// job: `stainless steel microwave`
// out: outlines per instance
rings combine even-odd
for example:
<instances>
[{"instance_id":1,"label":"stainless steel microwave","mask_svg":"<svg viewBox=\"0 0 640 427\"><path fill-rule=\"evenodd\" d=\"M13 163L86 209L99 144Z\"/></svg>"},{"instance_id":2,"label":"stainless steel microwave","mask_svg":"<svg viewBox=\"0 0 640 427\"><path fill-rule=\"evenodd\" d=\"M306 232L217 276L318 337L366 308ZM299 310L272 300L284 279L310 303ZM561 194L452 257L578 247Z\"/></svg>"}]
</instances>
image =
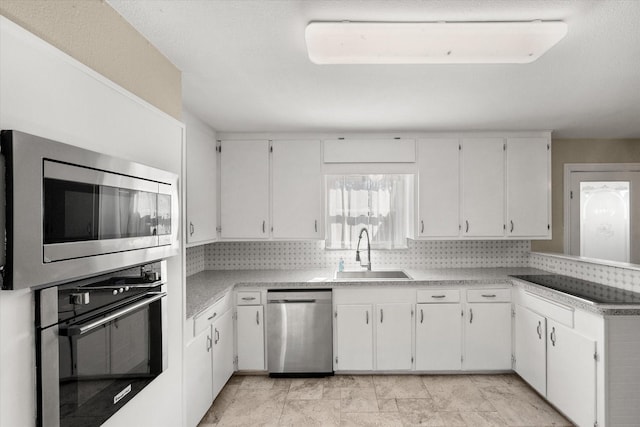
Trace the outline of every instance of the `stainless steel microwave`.
<instances>
[{"instance_id":1,"label":"stainless steel microwave","mask_svg":"<svg viewBox=\"0 0 640 427\"><path fill-rule=\"evenodd\" d=\"M17 289L54 284L123 268L127 266L161 259L177 254L179 247L179 229L178 176L169 172L16 131L6 130L1 132L0 144L4 165L4 197L5 245L2 256L2 289Z\"/></svg>"}]
</instances>

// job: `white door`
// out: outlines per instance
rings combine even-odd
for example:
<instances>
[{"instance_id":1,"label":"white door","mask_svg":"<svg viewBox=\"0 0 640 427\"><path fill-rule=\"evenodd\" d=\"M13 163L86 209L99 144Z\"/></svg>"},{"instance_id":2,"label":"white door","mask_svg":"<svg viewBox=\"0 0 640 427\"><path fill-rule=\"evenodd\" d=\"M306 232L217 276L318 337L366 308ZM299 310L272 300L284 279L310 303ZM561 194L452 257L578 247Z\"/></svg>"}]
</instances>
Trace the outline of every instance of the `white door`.
<instances>
[{"instance_id":1,"label":"white door","mask_svg":"<svg viewBox=\"0 0 640 427\"><path fill-rule=\"evenodd\" d=\"M462 143L462 211L461 221L462 235L468 237L503 237L505 225L504 216L504 183L505 179L504 160L504 151L505 143L502 138L476 138L472 139L464 139Z\"/></svg>"},{"instance_id":2,"label":"white door","mask_svg":"<svg viewBox=\"0 0 640 427\"><path fill-rule=\"evenodd\" d=\"M640 263L640 171L599 171L583 172L570 172L569 185L569 254L622 262ZM640 164L635 167L640 170Z\"/></svg>"},{"instance_id":3,"label":"white door","mask_svg":"<svg viewBox=\"0 0 640 427\"><path fill-rule=\"evenodd\" d=\"M213 391L214 399L222 389L235 370L233 361L234 351L233 323L232 314L232 310L228 310L212 324L212 339L213 343L212 352Z\"/></svg>"},{"instance_id":4,"label":"white door","mask_svg":"<svg viewBox=\"0 0 640 427\"><path fill-rule=\"evenodd\" d=\"M547 326L548 335L547 348L547 399L579 426L593 426L596 421L595 411L596 399L596 363L594 356L596 349L596 342L589 338L585 337L566 327L549 319Z\"/></svg>"},{"instance_id":5,"label":"white door","mask_svg":"<svg viewBox=\"0 0 640 427\"><path fill-rule=\"evenodd\" d=\"M457 303L442 303L440 304L418 304L416 312L416 357L415 364L416 370L432 371L441 370L461 370L462 344L462 326L461 305Z\"/></svg>"},{"instance_id":6,"label":"white door","mask_svg":"<svg viewBox=\"0 0 640 427\"><path fill-rule=\"evenodd\" d=\"M423 139L418 141L418 154L419 182L418 186L419 204L418 221L417 228L419 237L459 237L459 170L460 142L456 139Z\"/></svg>"},{"instance_id":7,"label":"white door","mask_svg":"<svg viewBox=\"0 0 640 427\"><path fill-rule=\"evenodd\" d=\"M550 162L550 141L546 138L508 138L507 143L507 236L512 237L547 238L551 236L550 223Z\"/></svg>"},{"instance_id":8,"label":"white door","mask_svg":"<svg viewBox=\"0 0 640 427\"><path fill-rule=\"evenodd\" d=\"M405 303L376 304L376 370L382 371L393 370L410 370L412 366L412 350L411 346L412 340L412 304Z\"/></svg>"},{"instance_id":9,"label":"white door","mask_svg":"<svg viewBox=\"0 0 640 427\"><path fill-rule=\"evenodd\" d=\"M515 371L537 391L544 396L546 395L546 318L524 307L516 305L515 330Z\"/></svg>"},{"instance_id":10,"label":"white door","mask_svg":"<svg viewBox=\"0 0 640 427\"><path fill-rule=\"evenodd\" d=\"M189 121L185 119L186 125L186 191L187 213L187 243L206 242L214 241L217 237L217 159L215 134L208 134L196 124L191 125Z\"/></svg>"},{"instance_id":11,"label":"white door","mask_svg":"<svg viewBox=\"0 0 640 427\"><path fill-rule=\"evenodd\" d=\"M238 370L265 370L265 365L264 352L265 348L264 343L264 309L262 305L255 306L237 306L237 340Z\"/></svg>"},{"instance_id":12,"label":"white door","mask_svg":"<svg viewBox=\"0 0 640 427\"><path fill-rule=\"evenodd\" d=\"M235 141L222 141L221 146L221 237L225 239L261 239L269 237L269 142L265 140Z\"/></svg>"},{"instance_id":13,"label":"white door","mask_svg":"<svg viewBox=\"0 0 640 427\"><path fill-rule=\"evenodd\" d=\"M206 329L191 341L187 344L184 355L185 361L185 382L187 426L192 427L197 426L199 422L208 410L214 400L212 380L212 359L211 352L212 342L210 333L210 329Z\"/></svg>"},{"instance_id":14,"label":"white door","mask_svg":"<svg viewBox=\"0 0 640 427\"><path fill-rule=\"evenodd\" d=\"M285 239L321 239L324 235L322 229L322 192L321 169L321 151L320 140L279 140L272 142L272 175L273 237Z\"/></svg>"},{"instance_id":15,"label":"white door","mask_svg":"<svg viewBox=\"0 0 640 427\"><path fill-rule=\"evenodd\" d=\"M468 303L465 315L465 344L463 366L465 370L511 370L511 303Z\"/></svg>"},{"instance_id":16,"label":"white door","mask_svg":"<svg viewBox=\"0 0 640 427\"><path fill-rule=\"evenodd\" d=\"M373 370L373 314L371 305L337 305L337 325L336 329L337 339L337 359L336 370L363 370L368 371Z\"/></svg>"}]
</instances>

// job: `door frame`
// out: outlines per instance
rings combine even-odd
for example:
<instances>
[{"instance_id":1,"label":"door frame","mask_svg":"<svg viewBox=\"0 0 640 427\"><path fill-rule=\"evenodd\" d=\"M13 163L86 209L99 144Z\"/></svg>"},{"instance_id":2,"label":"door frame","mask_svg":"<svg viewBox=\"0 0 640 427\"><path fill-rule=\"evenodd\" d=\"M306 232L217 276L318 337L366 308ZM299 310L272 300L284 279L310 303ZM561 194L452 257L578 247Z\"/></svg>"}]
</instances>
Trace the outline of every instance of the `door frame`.
<instances>
[{"instance_id":1,"label":"door frame","mask_svg":"<svg viewBox=\"0 0 640 427\"><path fill-rule=\"evenodd\" d=\"M571 229L570 200L570 177L572 172L640 172L640 163L564 163L563 192L563 209L564 207L563 218L564 233L563 240L563 250L564 254L569 254L570 250L570 233Z\"/></svg>"}]
</instances>

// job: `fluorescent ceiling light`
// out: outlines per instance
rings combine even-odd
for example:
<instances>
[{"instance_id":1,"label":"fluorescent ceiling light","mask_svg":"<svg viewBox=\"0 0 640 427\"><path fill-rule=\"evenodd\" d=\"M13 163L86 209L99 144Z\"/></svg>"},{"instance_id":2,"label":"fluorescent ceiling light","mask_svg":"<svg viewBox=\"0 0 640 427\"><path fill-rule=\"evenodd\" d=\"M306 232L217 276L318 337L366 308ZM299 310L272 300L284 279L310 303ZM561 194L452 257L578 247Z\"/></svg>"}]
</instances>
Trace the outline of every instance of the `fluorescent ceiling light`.
<instances>
[{"instance_id":1,"label":"fluorescent ceiling light","mask_svg":"<svg viewBox=\"0 0 640 427\"><path fill-rule=\"evenodd\" d=\"M315 64L421 64L526 63L534 61L562 39L567 34L567 25L562 21L533 22L447 22L425 23L395 22L310 22L306 28L305 35L309 57Z\"/></svg>"}]
</instances>

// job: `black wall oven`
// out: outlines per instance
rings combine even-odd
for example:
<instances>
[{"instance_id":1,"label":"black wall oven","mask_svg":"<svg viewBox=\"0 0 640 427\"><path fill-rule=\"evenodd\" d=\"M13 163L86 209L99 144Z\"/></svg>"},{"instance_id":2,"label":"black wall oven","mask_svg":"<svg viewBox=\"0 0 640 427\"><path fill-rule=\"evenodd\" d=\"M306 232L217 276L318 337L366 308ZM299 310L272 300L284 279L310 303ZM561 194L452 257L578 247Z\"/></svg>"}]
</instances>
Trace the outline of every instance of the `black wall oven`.
<instances>
[{"instance_id":1,"label":"black wall oven","mask_svg":"<svg viewBox=\"0 0 640 427\"><path fill-rule=\"evenodd\" d=\"M161 279L164 262L156 262L105 275L35 291L36 305L36 350L38 410L37 426L99 426L167 368L166 305L166 285Z\"/></svg>"}]
</instances>

